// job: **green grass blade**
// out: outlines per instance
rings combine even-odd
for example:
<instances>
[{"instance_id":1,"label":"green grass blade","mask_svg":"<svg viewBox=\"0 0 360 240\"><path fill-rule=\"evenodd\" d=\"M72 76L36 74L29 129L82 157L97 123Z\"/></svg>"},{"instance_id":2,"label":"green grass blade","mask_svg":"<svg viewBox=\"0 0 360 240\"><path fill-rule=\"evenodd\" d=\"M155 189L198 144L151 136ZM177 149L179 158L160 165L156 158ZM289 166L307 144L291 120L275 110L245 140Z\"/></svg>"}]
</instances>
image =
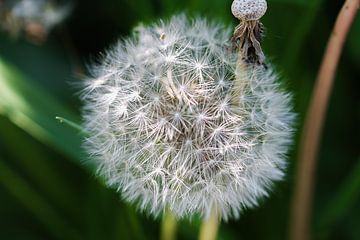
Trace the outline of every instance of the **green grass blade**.
<instances>
[{"instance_id":1,"label":"green grass blade","mask_svg":"<svg viewBox=\"0 0 360 240\"><path fill-rule=\"evenodd\" d=\"M27 180L31 181L41 195L54 206L61 208L67 216L71 216L72 219L79 219L78 206L81 202L77 189L75 189L72 181L62 172L63 168L59 164L63 159L53 155L49 155L49 151L45 150L44 145L36 141L24 131L13 124L7 118L0 116L0 129L1 155L6 156L7 159L11 159L11 164L17 167L17 171L27 176ZM18 146L22 146L20 152Z\"/></svg>"},{"instance_id":2,"label":"green grass blade","mask_svg":"<svg viewBox=\"0 0 360 240\"><path fill-rule=\"evenodd\" d=\"M79 165L89 167L92 171L92 166L83 164L85 157L81 148L82 136L78 132L73 129L62 126L54 117L61 116L65 119L73 119L78 122L78 116L71 112L63 105L52 96L48 94L42 89L29 79L24 76L15 68L6 63L0 57L0 113L6 116L15 124L43 143L47 144L61 152L69 156Z\"/></svg>"},{"instance_id":3,"label":"green grass blade","mask_svg":"<svg viewBox=\"0 0 360 240\"><path fill-rule=\"evenodd\" d=\"M84 136L84 132L80 125L75 122L80 122L79 118L54 98L28 79L23 76L18 70L6 63L0 57L0 114L5 116L16 125L43 143L54 148L70 157L75 163L84 167L93 174L95 167L89 160L85 165L84 161L86 158L81 148L81 143ZM135 214L131 219L131 224L141 229L138 217ZM72 127L67 127L58 123L60 121ZM140 234L141 231L136 230L136 234ZM67 120L72 119L73 121Z\"/></svg>"}]
</instances>

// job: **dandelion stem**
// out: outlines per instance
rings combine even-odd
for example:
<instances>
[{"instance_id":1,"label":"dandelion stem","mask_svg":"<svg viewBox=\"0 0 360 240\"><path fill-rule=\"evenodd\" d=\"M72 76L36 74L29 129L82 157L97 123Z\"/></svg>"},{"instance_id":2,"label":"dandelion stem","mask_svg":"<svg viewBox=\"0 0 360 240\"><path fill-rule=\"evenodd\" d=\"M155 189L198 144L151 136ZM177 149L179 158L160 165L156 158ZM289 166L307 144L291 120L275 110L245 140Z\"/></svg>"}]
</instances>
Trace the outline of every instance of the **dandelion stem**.
<instances>
[{"instance_id":1,"label":"dandelion stem","mask_svg":"<svg viewBox=\"0 0 360 240\"><path fill-rule=\"evenodd\" d=\"M170 210L169 210L164 213L161 225L161 240L176 240L176 239L177 224L175 216L172 214Z\"/></svg>"},{"instance_id":2,"label":"dandelion stem","mask_svg":"<svg viewBox=\"0 0 360 240\"><path fill-rule=\"evenodd\" d=\"M60 123L64 123L69 126L83 134L86 135L86 133L85 129L81 127L82 126L74 122L62 117L57 116L54 118L60 122Z\"/></svg>"},{"instance_id":3,"label":"dandelion stem","mask_svg":"<svg viewBox=\"0 0 360 240\"><path fill-rule=\"evenodd\" d=\"M329 40L323 60L315 85L313 94L308 111L302 135L298 160L296 184L292 206L292 210L290 236L290 240L306 240L310 239L310 231L311 215L313 192L314 178L316 166L316 159L320 143L320 139L326 112L333 83L337 67L344 43L350 28L355 17L360 4L360 0L346 0L338 16L331 36Z\"/></svg>"},{"instance_id":4,"label":"dandelion stem","mask_svg":"<svg viewBox=\"0 0 360 240\"><path fill-rule=\"evenodd\" d=\"M219 217L217 209L213 208L212 212L209 218L205 220L204 221L202 224L200 229L199 240L216 240L220 223L220 217Z\"/></svg>"}]
</instances>

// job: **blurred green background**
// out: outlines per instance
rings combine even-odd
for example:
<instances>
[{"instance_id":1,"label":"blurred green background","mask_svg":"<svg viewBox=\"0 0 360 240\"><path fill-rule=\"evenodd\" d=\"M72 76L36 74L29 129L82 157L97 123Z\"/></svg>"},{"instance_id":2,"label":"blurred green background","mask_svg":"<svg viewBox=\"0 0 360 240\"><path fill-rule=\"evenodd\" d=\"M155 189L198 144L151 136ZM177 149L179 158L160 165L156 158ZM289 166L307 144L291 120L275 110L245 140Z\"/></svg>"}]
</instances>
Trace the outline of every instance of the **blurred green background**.
<instances>
[{"instance_id":1,"label":"blurred green background","mask_svg":"<svg viewBox=\"0 0 360 240\"><path fill-rule=\"evenodd\" d=\"M86 73L85 66L99 57L99 53L120 38L126 37L139 22L149 23L160 18L165 18L182 11L215 19L234 26L237 22L230 13L231 0L74 0L74 10L64 24L53 31L45 43L38 45L30 43L24 38L12 39L5 32L0 32L0 239L159 239L160 221L140 213L121 199L115 191L107 189L95 176L93 167L86 163L86 157L81 148L81 133L55 120L58 115L79 123L81 105L76 94L77 90L74 86L81 81L81 76ZM294 95L295 109L299 114L296 142L289 154L289 166L285 180L277 184L269 199L265 199L259 208L245 211L241 218L221 225L219 239L260 239L275 240L288 239L290 201L294 186L297 148L301 129L316 75L329 34L343 1L299 0L268 0L269 9L263 20L267 29L264 44L264 51L282 76L284 84ZM346 44L337 75L325 126L317 171L312 229L313 238L321 240L350 240L360 239L360 136L359 130L360 110L359 106L360 62L360 17L357 17ZM191 222L184 220L179 223L178 239L197 239L199 220L195 219Z\"/></svg>"}]
</instances>

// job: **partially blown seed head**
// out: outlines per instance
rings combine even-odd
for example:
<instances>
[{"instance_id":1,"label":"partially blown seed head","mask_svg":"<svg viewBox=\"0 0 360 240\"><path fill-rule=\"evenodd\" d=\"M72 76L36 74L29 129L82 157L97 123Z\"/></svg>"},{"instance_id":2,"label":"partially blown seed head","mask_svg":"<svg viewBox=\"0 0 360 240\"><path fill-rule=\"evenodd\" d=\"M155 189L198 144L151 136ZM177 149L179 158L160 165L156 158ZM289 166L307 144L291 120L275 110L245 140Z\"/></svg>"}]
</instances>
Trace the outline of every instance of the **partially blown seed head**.
<instances>
[{"instance_id":1,"label":"partially blown seed head","mask_svg":"<svg viewBox=\"0 0 360 240\"><path fill-rule=\"evenodd\" d=\"M265 69L261 66L243 67L238 64L236 54L229 52L225 46L232 33L229 29L197 19L189 23L184 16L175 16L170 21L147 27L140 26L136 30L136 34L130 39L120 42L109 50L101 64L92 68L93 77L87 80L83 92L85 128L90 134L85 143L87 151L98 162L98 174L105 179L107 184L119 191L126 200L137 203L140 209L147 210L156 215L168 208L178 217L199 213L206 218L213 207L217 208L223 219L238 217L243 208L257 205L259 198L266 196L273 182L282 178L285 165L284 159L292 132L291 123L294 116L290 109L289 95L280 90L277 80L271 69Z\"/></svg>"}]
</instances>

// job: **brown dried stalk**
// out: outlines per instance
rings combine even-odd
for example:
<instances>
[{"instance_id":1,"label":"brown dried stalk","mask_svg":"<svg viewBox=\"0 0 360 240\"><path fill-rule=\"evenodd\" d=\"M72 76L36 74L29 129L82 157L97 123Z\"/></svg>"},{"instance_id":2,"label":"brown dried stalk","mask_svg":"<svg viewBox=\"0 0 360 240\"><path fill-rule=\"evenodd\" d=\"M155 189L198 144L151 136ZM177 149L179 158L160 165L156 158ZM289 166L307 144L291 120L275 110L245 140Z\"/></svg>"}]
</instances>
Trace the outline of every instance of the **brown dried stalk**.
<instances>
[{"instance_id":1,"label":"brown dried stalk","mask_svg":"<svg viewBox=\"0 0 360 240\"><path fill-rule=\"evenodd\" d=\"M328 106L329 98L331 92L336 71L343 46L350 28L355 17L360 4L360 0L346 0L338 16L331 36L329 40L320 70L317 78L313 94L304 127L299 151L296 184L292 206L292 210L290 236L290 240L306 240L310 239L310 230L314 180L316 165L316 159L320 143L320 139L326 112Z\"/></svg>"}]
</instances>

